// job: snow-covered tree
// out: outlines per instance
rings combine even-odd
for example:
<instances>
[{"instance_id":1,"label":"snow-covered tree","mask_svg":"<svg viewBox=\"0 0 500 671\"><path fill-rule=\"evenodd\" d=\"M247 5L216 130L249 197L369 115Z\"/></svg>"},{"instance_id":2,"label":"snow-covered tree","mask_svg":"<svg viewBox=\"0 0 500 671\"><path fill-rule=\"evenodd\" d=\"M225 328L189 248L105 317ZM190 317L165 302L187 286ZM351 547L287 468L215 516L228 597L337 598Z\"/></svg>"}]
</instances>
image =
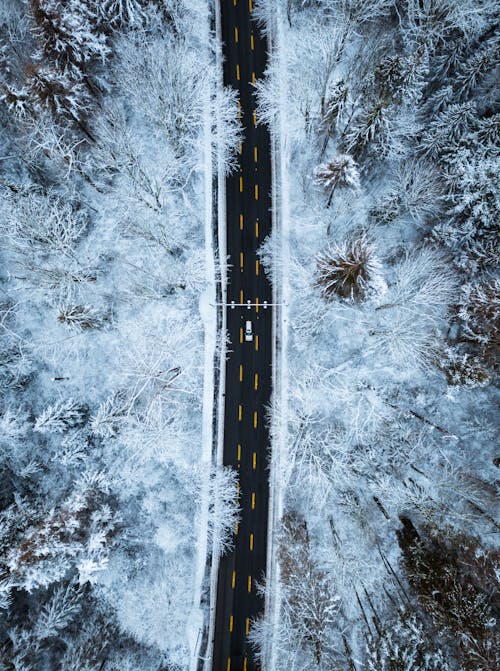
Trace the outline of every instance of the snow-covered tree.
<instances>
[{"instance_id":1,"label":"snow-covered tree","mask_svg":"<svg viewBox=\"0 0 500 671\"><path fill-rule=\"evenodd\" d=\"M102 328L108 319L108 316L101 311L90 305L64 305L60 307L57 321L67 327L71 331L81 332L91 329Z\"/></svg>"},{"instance_id":2,"label":"snow-covered tree","mask_svg":"<svg viewBox=\"0 0 500 671\"><path fill-rule=\"evenodd\" d=\"M318 277L317 282L325 299L332 300L336 297L350 301L356 301L365 300L372 295L384 293L385 285L382 275L382 266L376 255L375 248L364 235L353 239L344 241L341 245L332 245L326 250L317 256Z\"/></svg>"},{"instance_id":3,"label":"snow-covered tree","mask_svg":"<svg viewBox=\"0 0 500 671\"><path fill-rule=\"evenodd\" d=\"M355 162L351 156L343 154L339 154L331 158L328 163L317 167L314 175L317 182L323 186L329 193L326 207L330 207L335 190L339 187L358 189L360 185L359 178L359 173Z\"/></svg>"},{"instance_id":4,"label":"snow-covered tree","mask_svg":"<svg viewBox=\"0 0 500 671\"><path fill-rule=\"evenodd\" d=\"M283 597L286 604L292 629L291 638L296 637L305 650L307 650L318 666L330 654L332 630L337 623L339 608L339 599L335 592L330 576L314 561L306 522L290 513L283 520L283 535L280 545L280 563L284 592Z\"/></svg>"},{"instance_id":5,"label":"snow-covered tree","mask_svg":"<svg viewBox=\"0 0 500 671\"><path fill-rule=\"evenodd\" d=\"M39 51L36 55L37 60L49 59L55 61L62 70L66 69L77 68L82 71L88 68L90 63L97 59L104 60L110 51L99 15L98 5L95 1L71 0L64 2L60 0L31 0L30 15L33 22L32 31L40 45Z\"/></svg>"},{"instance_id":6,"label":"snow-covered tree","mask_svg":"<svg viewBox=\"0 0 500 671\"><path fill-rule=\"evenodd\" d=\"M62 400L53 405L49 406L35 421L34 430L41 433L63 433L73 428L81 427L86 421L88 414L88 410L87 406L72 399L65 400L67 401Z\"/></svg>"},{"instance_id":7,"label":"snow-covered tree","mask_svg":"<svg viewBox=\"0 0 500 671\"><path fill-rule=\"evenodd\" d=\"M209 533L214 545L214 551L219 557L232 548L234 540L233 536L240 513L238 478L236 471L227 467L215 470L211 477L209 496L210 500L209 511Z\"/></svg>"},{"instance_id":8,"label":"snow-covered tree","mask_svg":"<svg viewBox=\"0 0 500 671\"><path fill-rule=\"evenodd\" d=\"M384 629L368 636L366 665L369 671L451 671L451 667L442 650L434 648L424 627L414 614L408 611L400 611L397 618L389 623L385 624Z\"/></svg>"},{"instance_id":9,"label":"snow-covered tree","mask_svg":"<svg viewBox=\"0 0 500 671\"><path fill-rule=\"evenodd\" d=\"M476 671L486 671L496 664L499 644L498 634L493 625L493 613L490 595L499 584L495 569L496 553L482 546L476 538L447 529L428 527L417 528L409 518L402 518L403 526L399 534L399 539L403 554L404 565L410 584L415 591L423 610L428 613L435 626L443 632L464 668Z\"/></svg>"}]
</instances>

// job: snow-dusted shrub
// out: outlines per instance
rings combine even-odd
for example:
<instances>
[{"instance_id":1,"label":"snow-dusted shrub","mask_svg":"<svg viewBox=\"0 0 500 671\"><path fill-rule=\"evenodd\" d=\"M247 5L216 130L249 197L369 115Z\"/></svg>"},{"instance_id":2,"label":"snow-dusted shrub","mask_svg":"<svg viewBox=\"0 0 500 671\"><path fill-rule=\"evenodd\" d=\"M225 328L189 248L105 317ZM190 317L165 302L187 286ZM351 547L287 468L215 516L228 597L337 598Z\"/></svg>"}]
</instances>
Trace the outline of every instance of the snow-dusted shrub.
<instances>
[{"instance_id":1,"label":"snow-dusted shrub","mask_svg":"<svg viewBox=\"0 0 500 671\"><path fill-rule=\"evenodd\" d=\"M383 292L385 285L382 275L382 266L376 254L375 248L365 235L344 242L338 245L332 245L317 256L317 283L325 299L330 301L338 298L350 301L360 301L368 299L374 294Z\"/></svg>"}]
</instances>

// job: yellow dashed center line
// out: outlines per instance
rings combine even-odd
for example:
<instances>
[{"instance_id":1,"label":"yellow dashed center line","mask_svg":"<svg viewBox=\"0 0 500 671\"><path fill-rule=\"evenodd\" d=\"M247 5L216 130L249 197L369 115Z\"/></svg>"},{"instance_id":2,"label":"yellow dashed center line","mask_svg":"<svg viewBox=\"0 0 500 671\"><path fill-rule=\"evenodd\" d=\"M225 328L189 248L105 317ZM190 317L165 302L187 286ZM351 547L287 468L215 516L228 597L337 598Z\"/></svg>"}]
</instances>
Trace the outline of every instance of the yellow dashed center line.
<instances>
[{"instance_id":1,"label":"yellow dashed center line","mask_svg":"<svg viewBox=\"0 0 500 671\"><path fill-rule=\"evenodd\" d=\"M245 623L245 632L247 636L249 632L250 623L250 619L248 618L246 618Z\"/></svg>"},{"instance_id":2,"label":"yellow dashed center line","mask_svg":"<svg viewBox=\"0 0 500 671\"><path fill-rule=\"evenodd\" d=\"M249 547L250 551L253 551L254 541L254 535L252 532L250 535L249 543Z\"/></svg>"},{"instance_id":3,"label":"yellow dashed center line","mask_svg":"<svg viewBox=\"0 0 500 671\"><path fill-rule=\"evenodd\" d=\"M230 657L228 657L226 671L230 671L231 667L231 661ZM236 2L235 3L236 5Z\"/></svg>"},{"instance_id":4,"label":"yellow dashed center line","mask_svg":"<svg viewBox=\"0 0 500 671\"><path fill-rule=\"evenodd\" d=\"M249 0L248 4L249 8L249 12L252 13L253 9L253 5L252 0Z\"/></svg>"},{"instance_id":5,"label":"yellow dashed center line","mask_svg":"<svg viewBox=\"0 0 500 671\"><path fill-rule=\"evenodd\" d=\"M252 80L252 84L255 84L256 80L255 72L252 72L252 76L251 74Z\"/></svg>"},{"instance_id":6,"label":"yellow dashed center line","mask_svg":"<svg viewBox=\"0 0 500 671\"><path fill-rule=\"evenodd\" d=\"M239 82L240 80L240 68L238 63L236 66L236 77Z\"/></svg>"},{"instance_id":7,"label":"yellow dashed center line","mask_svg":"<svg viewBox=\"0 0 500 671\"><path fill-rule=\"evenodd\" d=\"M243 327L240 327L240 344L244 343L243 342Z\"/></svg>"},{"instance_id":8,"label":"yellow dashed center line","mask_svg":"<svg viewBox=\"0 0 500 671\"><path fill-rule=\"evenodd\" d=\"M239 222L240 230L243 230L244 218L242 213L241 213L239 218Z\"/></svg>"},{"instance_id":9,"label":"yellow dashed center line","mask_svg":"<svg viewBox=\"0 0 500 671\"><path fill-rule=\"evenodd\" d=\"M257 124L257 117L255 109L253 112L253 121L255 127Z\"/></svg>"},{"instance_id":10,"label":"yellow dashed center line","mask_svg":"<svg viewBox=\"0 0 500 671\"><path fill-rule=\"evenodd\" d=\"M236 26L234 30L235 42L238 43L238 29Z\"/></svg>"},{"instance_id":11,"label":"yellow dashed center line","mask_svg":"<svg viewBox=\"0 0 500 671\"><path fill-rule=\"evenodd\" d=\"M234 621L233 619L233 615L230 615L229 622L229 631L232 632L233 630L233 625Z\"/></svg>"},{"instance_id":12,"label":"yellow dashed center line","mask_svg":"<svg viewBox=\"0 0 500 671\"><path fill-rule=\"evenodd\" d=\"M239 182L239 186L240 192L243 192L243 178L240 174Z\"/></svg>"},{"instance_id":13,"label":"yellow dashed center line","mask_svg":"<svg viewBox=\"0 0 500 671\"><path fill-rule=\"evenodd\" d=\"M237 460L240 461L241 459L241 444L238 444L237 447Z\"/></svg>"},{"instance_id":14,"label":"yellow dashed center line","mask_svg":"<svg viewBox=\"0 0 500 671\"><path fill-rule=\"evenodd\" d=\"M235 588L236 578L236 571L233 570L232 573L232 579L231 584L233 590Z\"/></svg>"},{"instance_id":15,"label":"yellow dashed center line","mask_svg":"<svg viewBox=\"0 0 500 671\"><path fill-rule=\"evenodd\" d=\"M257 314L259 311L259 301L258 296L255 300L255 305Z\"/></svg>"},{"instance_id":16,"label":"yellow dashed center line","mask_svg":"<svg viewBox=\"0 0 500 671\"><path fill-rule=\"evenodd\" d=\"M254 162L257 163L258 161L258 149L255 145L254 150Z\"/></svg>"},{"instance_id":17,"label":"yellow dashed center line","mask_svg":"<svg viewBox=\"0 0 500 671\"><path fill-rule=\"evenodd\" d=\"M256 493L252 492L251 499L251 508L254 509L255 509L255 494Z\"/></svg>"},{"instance_id":18,"label":"yellow dashed center line","mask_svg":"<svg viewBox=\"0 0 500 671\"><path fill-rule=\"evenodd\" d=\"M255 337L255 351L258 351L259 349L259 337L257 334ZM243 302L242 300L241 302Z\"/></svg>"},{"instance_id":19,"label":"yellow dashed center line","mask_svg":"<svg viewBox=\"0 0 500 671\"><path fill-rule=\"evenodd\" d=\"M243 303L243 290L240 290L240 303Z\"/></svg>"},{"instance_id":20,"label":"yellow dashed center line","mask_svg":"<svg viewBox=\"0 0 500 671\"><path fill-rule=\"evenodd\" d=\"M253 422L254 429L258 428L257 427L258 421L258 415L257 411L254 411Z\"/></svg>"},{"instance_id":21,"label":"yellow dashed center line","mask_svg":"<svg viewBox=\"0 0 500 671\"><path fill-rule=\"evenodd\" d=\"M255 235L257 239L259 236L259 224L258 219L255 223Z\"/></svg>"},{"instance_id":22,"label":"yellow dashed center line","mask_svg":"<svg viewBox=\"0 0 500 671\"><path fill-rule=\"evenodd\" d=\"M241 404L239 404L238 409L238 420L241 421L242 421L242 411L243 409Z\"/></svg>"},{"instance_id":23,"label":"yellow dashed center line","mask_svg":"<svg viewBox=\"0 0 500 671\"><path fill-rule=\"evenodd\" d=\"M238 535L239 528L239 524L237 521L235 524L235 535Z\"/></svg>"},{"instance_id":24,"label":"yellow dashed center line","mask_svg":"<svg viewBox=\"0 0 500 671\"><path fill-rule=\"evenodd\" d=\"M259 261L257 258L255 261L255 272L256 276L259 276Z\"/></svg>"},{"instance_id":25,"label":"yellow dashed center line","mask_svg":"<svg viewBox=\"0 0 500 671\"><path fill-rule=\"evenodd\" d=\"M253 470L256 470L256 467L257 457L255 452L253 452L252 459L252 464Z\"/></svg>"},{"instance_id":26,"label":"yellow dashed center line","mask_svg":"<svg viewBox=\"0 0 500 671\"><path fill-rule=\"evenodd\" d=\"M242 148L243 144L241 141L239 144L239 153L241 156L242 152Z\"/></svg>"},{"instance_id":27,"label":"yellow dashed center line","mask_svg":"<svg viewBox=\"0 0 500 671\"><path fill-rule=\"evenodd\" d=\"M243 269L243 261L244 255L243 257L243 252L240 252L240 268Z\"/></svg>"},{"instance_id":28,"label":"yellow dashed center line","mask_svg":"<svg viewBox=\"0 0 500 671\"><path fill-rule=\"evenodd\" d=\"M252 31L250 38L250 43L251 49L253 52L254 48L254 35Z\"/></svg>"},{"instance_id":29,"label":"yellow dashed center line","mask_svg":"<svg viewBox=\"0 0 500 671\"><path fill-rule=\"evenodd\" d=\"M255 391L258 390L259 378L258 373L255 373L254 376L254 389Z\"/></svg>"},{"instance_id":30,"label":"yellow dashed center line","mask_svg":"<svg viewBox=\"0 0 500 671\"><path fill-rule=\"evenodd\" d=\"M255 184L254 190L255 200L258 200L259 196L259 188L258 184Z\"/></svg>"},{"instance_id":31,"label":"yellow dashed center line","mask_svg":"<svg viewBox=\"0 0 500 671\"><path fill-rule=\"evenodd\" d=\"M252 588L252 577L250 576L248 576L247 585L247 589L248 593L250 593Z\"/></svg>"},{"instance_id":32,"label":"yellow dashed center line","mask_svg":"<svg viewBox=\"0 0 500 671\"><path fill-rule=\"evenodd\" d=\"M243 380L243 365L240 364L239 369L239 381L242 382Z\"/></svg>"}]
</instances>

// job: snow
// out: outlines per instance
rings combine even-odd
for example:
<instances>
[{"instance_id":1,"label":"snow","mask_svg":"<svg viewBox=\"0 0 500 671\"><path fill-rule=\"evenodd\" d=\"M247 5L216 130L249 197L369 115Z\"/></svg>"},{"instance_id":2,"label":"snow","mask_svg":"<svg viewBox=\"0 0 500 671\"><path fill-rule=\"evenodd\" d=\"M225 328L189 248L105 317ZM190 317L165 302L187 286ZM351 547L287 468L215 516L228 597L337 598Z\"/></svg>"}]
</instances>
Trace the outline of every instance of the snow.
<instances>
[{"instance_id":1,"label":"snow","mask_svg":"<svg viewBox=\"0 0 500 671\"><path fill-rule=\"evenodd\" d=\"M363 128L365 106L370 105L369 83L379 61L385 68L400 44L383 38L394 28L380 21L375 28L369 23L387 11L388 3L358 3L344 26L339 3L322 0L318 3L280 3L274 14L266 2L258 7L274 46L266 80L257 86L259 118L268 122L274 135L274 156L279 168L274 206L279 209L274 234L263 246L261 257L266 271L277 283L285 311L276 333L282 336L283 350L277 349L277 382L272 410L273 444L272 493L275 503L271 511L266 615L253 629L266 668L274 670L316 663L306 641L298 641L302 613L293 610L295 584L288 571L280 571L279 552L283 531L279 516L293 514L306 524L315 560L331 577L333 593L341 598L342 616L324 640L329 649L345 651L344 632L354 660L363 660L363 619L354 592L366 590L379 616L390 619L391 605L381 590L395 579L381 559L380 550L405 583L397 537L401 515L410 515L421 524L431 518L436 534L445 523L481 537L483 544L490 544L487 519L467 505L463 479L476 482L468 490L481 498L487 516L494 470L490 443L472 447L468 440L475 413L486 411L485 437L491 427L494 392L485 373L468 376L460 357L446 364L441 360L447 347L457 348L455 304L463 277L463 260L433 243L429 231L439 235L445 198L449 197L440 162L423 157L424 145L415 150L424 116L435 110L415 104L424 93L429 67L437 67L426 52L413 51L413 42L403 43L401 62L415 71L400 102L383 111L377 139ZM372 287L362 298L337 288L335 297L321 297L316 260L327 252L341 257L354 239L374 256ZM328 192L314 183L318 166L328 164L331 157L352 152L359 167L354 190L336 187L328 209ZM324 99L337 94L342 83L350 89L345 110L327 138L320 118ZM373 142L377 149L368 156L357 148L360 141ZM442 369L458 361L454 379ZM325 653L324 669L340 664ZM448 228L445 241L455 250ZM430 123L430 133L441 129ZM492 216L484 214L487 228ZM464 123L459 132L470 132Z\"/></svg>"}]
</instances>

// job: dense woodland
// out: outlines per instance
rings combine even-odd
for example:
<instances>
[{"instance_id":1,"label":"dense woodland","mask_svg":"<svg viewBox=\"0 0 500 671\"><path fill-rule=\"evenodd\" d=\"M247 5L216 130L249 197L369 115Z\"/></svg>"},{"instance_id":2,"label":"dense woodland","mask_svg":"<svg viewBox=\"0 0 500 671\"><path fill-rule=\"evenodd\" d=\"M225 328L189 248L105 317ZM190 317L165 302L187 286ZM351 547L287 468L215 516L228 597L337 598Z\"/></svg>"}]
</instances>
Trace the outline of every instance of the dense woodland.
<instances>
[{"instance_id":1,"label":"dense woodland","mask_svg":"<svg viewBox=\"0 0 500 671\"><path fill-rule=\"evenodd\" d=\"M286 451L278 463L285 509L278 533L280 617L256 622L251 631L257 654L271 644L278 671L496 671L498 667L498 525L494 500L498 466L495 402L499 332L498 235L498 16L492 0L261 0L254 10L273 45L267 78L256 84L259 120L270 124L287 177L278 183L278 226L262 249L262 260L287 299L289 332L287 405L275 398L270 425L287 424ZM236 514L235 474L202 465L203 324L198 305L206 284L203 216L211 149L231 168L238 135L235 93L218 91L208 3L203 0L4 0L0 5L0 449L0 669L7 671L174 671L188 668L198 549L204 536L228 545Z\"/></svg>"},{"instance_id":2,"label":"dense woodland","mask_svg":"<svg viewBox=\"0 0 500 671\"><path fill-rule=\"evenodd\" d=\"M499 351L498 208L499 202L498 5L485 0L288 0L274 4L261 0L256 11L274 46L266 79L256 85L260 117L278 137L277 224L261 255L275 281L286 280L282 295L288 302L288 390L272 406L273 427L285 421L288 433L278 462L284 489L284 512L279 531L279 581L270 588L279 589L280 617L258 622L252 633L257 651L275 650L276 669L342 671L493 671L499 669L498 521L495 497L498 474L498 396L495 386Z\"/></svg>"},{"instance_id":3,"label":"dense woodland","mask_svg":"<svg viewBox=\"0 0 500 671\"><path fill-rule=\"evenodd\" d=\"M203 381L203 327L198 304L206 283L203 219L207 170L211 175L214 119L212 93L218 80L206 2L176 0L3 0L0 4L0 374L2 393L0 404L0 669L8 671L138 671L187 668L199 538L216 533L223 542L227 525L233 526L235 481L232 472L211 472L201 462L201 412ZM222 154L229 163L237 126L234 94L222 92L217 103L226 129ZM212 500L225 496L228 516L202 505L202 492L207 489Z\"/></svg>"}]
</instances>

